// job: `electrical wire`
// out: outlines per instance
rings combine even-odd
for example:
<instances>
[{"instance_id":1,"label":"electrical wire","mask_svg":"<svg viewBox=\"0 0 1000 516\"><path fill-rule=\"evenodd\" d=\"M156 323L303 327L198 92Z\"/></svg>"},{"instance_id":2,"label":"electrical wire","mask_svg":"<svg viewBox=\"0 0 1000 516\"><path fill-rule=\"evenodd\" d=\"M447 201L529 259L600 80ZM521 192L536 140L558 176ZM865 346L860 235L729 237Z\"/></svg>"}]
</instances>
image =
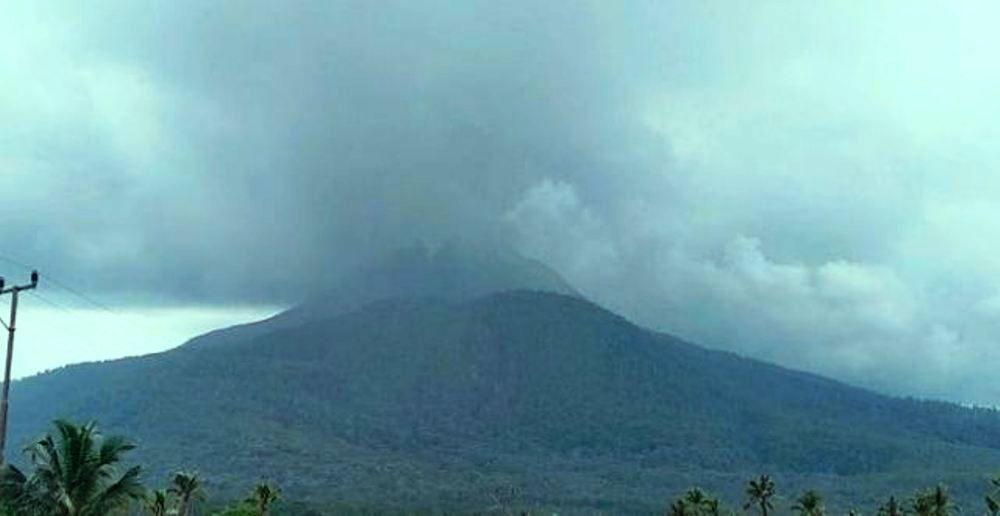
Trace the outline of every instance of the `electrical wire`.
<instances>
[{"instance_id":1,"label":"electrical wire","mask_svg":"<svg viewBox=\"0 0 1000 516\"><path fill-rule=\"evenodd\" d=\"M35 291L36 290L29 290L28 293L34 297L41 301L45 304L56 309L68 313L73 311L60 304L48 299Z\"/></svg>"},{"instance_id":2,"label":"electrical wire","mask_svg":"<svg viewBox=\"0 0 1000 516\"><path fill-rule=\"evenodd\" d=\"M47 273L40 275L44 279L46 284L51 284L78 298L91 306L114 315L118 314L106 305L70 286ZM35 269L16 259L0 253L0 261L6 262L21 268L27 271L31 271ZM54 305L54 303L48 302Z\"/></svg>"}]
</instances>

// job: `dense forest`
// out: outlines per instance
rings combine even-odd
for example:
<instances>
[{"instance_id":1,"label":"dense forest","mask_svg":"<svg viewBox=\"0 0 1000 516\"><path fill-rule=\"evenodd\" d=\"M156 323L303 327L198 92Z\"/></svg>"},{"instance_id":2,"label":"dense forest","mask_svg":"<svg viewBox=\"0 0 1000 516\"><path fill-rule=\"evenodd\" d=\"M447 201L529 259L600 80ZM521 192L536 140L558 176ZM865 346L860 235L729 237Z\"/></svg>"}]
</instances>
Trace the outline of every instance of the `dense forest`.
<instances>
[{"instance_id":1,"label":"dense forest","mask_svg":"<svg viewBox=\"0 0 1000 516\"><path fill-rule=\"evenodd\" d=\"M568 511L618 506L640 512L659 507L667 494L697 484L732 500L742 479L767 470L792 491L813 488L828 492L830 506L871 505L885 492L911 490L943 480L963 506L981 498L982 478L1000 464L1000 418L994 411L934 402L890 398L821 378L702 348L645 330L580 298L533 292L508 292L460 302L394 300L375 303L357 311L222 344L195 343L158 355L67 368L15 383L11 443L28 444L56 417L99 421L138 441L137 459L150 465L150 479L163 483L178 469L194 468L204 473L214 492L233 497L262 477L274 480L295 500L384 504L388 507L441 506L467 511L482 506L494 486L515 485L526 502Z\"/></svg>"},{"instance_id":2,"label":"dense forest","mask_svg":"<svg viewBox=\"0 0 1000 516\"><path fill-rule=\"evenodd\" d=\"M271 514L375 514L396 512L372 506L328 505L325 509L299 504L280 505L281 489L266 482L255 484L247 498L220 507L218 500L210 501L198 473L181 470L173 474L167 487L153 488L143 485L143 467L128 464L126 455L136 447L122 436L104 436L94 423L80 425L64 420L53 422L54 429L24 450L32 469L26 472L8 463L0 472L0 514L7 516L92 516L141 514L150 516L211 514L218 516L267 516ZM718 498L698 488L690 489L666 508L666 516L718 516L746 511L762 515L791 513L803 516L824 516L827 512L822 494L810 489L793 498L791 505L784 507L774 480L767 475L761 475L746 482L742 506L729 507ZM878 516L947 516L959 511L945 487L938 485L902 499L890 494L874 511ZM512 486L500 486L488 492L490 504L469 513L502 514L548 514L552 509L534 507L520 499L518 489ZM999 476L990 480L982 509L990 516L1000 515L1000 480ZM446 508L397 508L406 513L454 513ZM620 513L619 507L608 507L594 512ZM852 516L862 514L856 507L847 513Z\"/></svg>"}]
</instances>

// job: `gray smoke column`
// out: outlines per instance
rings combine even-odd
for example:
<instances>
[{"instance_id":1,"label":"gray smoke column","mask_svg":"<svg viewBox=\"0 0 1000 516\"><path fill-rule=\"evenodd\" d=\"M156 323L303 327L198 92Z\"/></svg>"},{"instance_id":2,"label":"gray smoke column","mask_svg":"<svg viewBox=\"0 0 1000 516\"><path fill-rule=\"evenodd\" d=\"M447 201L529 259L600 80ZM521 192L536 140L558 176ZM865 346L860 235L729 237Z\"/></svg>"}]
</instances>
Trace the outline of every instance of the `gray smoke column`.
<instances>
[{"instance_id":1,"label":"gray smoke column","mask_svg":"<svg viewBox=\"0 0 1000 516\"><path fill-rule=\"evenodd\" d=\"M14 77L13 88L4 87L3 104L17 118L3 130L4 192L35 190L3 206L6 240L25 242L16 252L73 277L95 277L93 288L153 290L163 295L236 300L280 291L286 297L319 275L337 274L377 253L421 240L440 241L456 237L503 238L502 215L522 193L544 178L599 177L596 159L623 138L614 116L625 103L627 78L613 73L620 60L599 41L607 34L596 7L580 4L386 2L246 3L102 2L100 8L26 5L4 19L5 38L27 52L1 60L5 77Z\"/></svg>"},{"instance_id":2,"label":"gray smoke column","mask_svg":"<svg viewBox=\"0 0 1000 516\"><path fill-rule=\"evenodd\" d=\"M865 4L722 2L169 2L110 0L92 3L6 2L0 22L0 226L3 251L105 298L177 303L292 302L309 289L403 245L476 239L509 245L558 269L580 292L639 321L699 341L890 391L994 403L1000 393L989 367L1000 359L994 341L1000 326L1000 270L992 244L1000 239L997 127L1000 74L995 64L997 6L989 3L923 3L887 8Z\"/></svg>"}]
</instances>

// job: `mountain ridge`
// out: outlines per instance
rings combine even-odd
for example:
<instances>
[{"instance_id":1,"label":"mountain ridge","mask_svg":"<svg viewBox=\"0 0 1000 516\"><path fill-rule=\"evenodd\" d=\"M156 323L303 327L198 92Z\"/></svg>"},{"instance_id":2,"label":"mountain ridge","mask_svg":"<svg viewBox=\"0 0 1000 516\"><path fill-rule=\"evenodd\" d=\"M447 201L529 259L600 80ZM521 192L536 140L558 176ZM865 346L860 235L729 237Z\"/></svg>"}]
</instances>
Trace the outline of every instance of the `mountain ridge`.
<instances>
[{"instance_id":1,"label":"mountain ridge","mask_svg":"<svg viewBox=\"0 0 1000 516\"><path fill-rule=\"evenodd\" d=\"M429 507L474 511L488 502L485 490L504 485L520 486L524 504L574 511L650 512L662 510L667 498L695 484L735 498L743 479L768 471L790 488L834 488L831 508L897 492L947 480L961 500L978 500L983 475L1000 464L1000 418L995 411L890 397L820 376L698 346L665 333L648 330L572 292L547 292L542 289L424 296L378 296L349 310L314 313L310 305L254 324L249 331L225 331L166 352L110 362L75 365L19 381L12 388L12 443L21 444L44 429L52 417L95 418L109 431L133 436L154 480L183 467L201 469L214 493L232 493L263 475L284 486L289 496L321 504L334 500L394 507Z\"/></svg>"}]
</instances>

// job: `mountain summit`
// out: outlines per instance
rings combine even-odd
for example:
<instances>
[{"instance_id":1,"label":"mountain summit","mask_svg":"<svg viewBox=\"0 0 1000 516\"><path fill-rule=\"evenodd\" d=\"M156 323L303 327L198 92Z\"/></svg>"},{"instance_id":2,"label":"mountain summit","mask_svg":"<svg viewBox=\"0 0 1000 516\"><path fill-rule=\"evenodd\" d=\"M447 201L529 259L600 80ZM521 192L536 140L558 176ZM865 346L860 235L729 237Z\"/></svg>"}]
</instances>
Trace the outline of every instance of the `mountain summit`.
<instances>
[{"instance_id":1,"label":"mountain summit","mask_svg":"<svg viewBox=\"0 0 1000 516\"><path fill-rule=\"evenodd\" d=\"M153 468L154 481L179 468L200 470L216 494L229 495L263 476L284 486L287 497L322 504L346 502L367 507L480 511L489 506L494 489L516 487L523 504L568 512L661 513L668 498L695 484L737 500L741 484L752 475L769 472L789 493L812 487L831 492L830 509L845 509L844 500L866 502L891 491L901 493L945 480L961 501L976 502L983 475L1000 466L1000 417L993 411L887 397L815 376L699 347L668 335L644 329L580 297L550 270L522 258L445 249L404 251L345 281L343 285L267 321L204 335L179 348L155 355L67 367L17 382L12 388L12 444L24 443L57 416L97 420L108 430L137 438L141 460Z\"/></svg>"},{"instance_id":2,"label":"mountain summit","mask_svg":"<svg viewBox=\"0 0 1000 516\"><path fill-rule=\"evenodd\" d=\"M374 302L391 299L429 300L456 302L469 300L489 294L517 290L557 293L575 297L581 296L558 273L540 262L527 258L504 246L493 244L461 242L454 241L439 247L417 244L399 249L337 281L333 287L321 288L301 303L267 320L214 331L191 340L190 345L211 345L244 339L278 328L292 328L313 320L321 320L360 309Z\"/></svg>"},{"instance_id":3,"label":"mountain summit","mask_svg":"<svg viewBox=\"0 0 1000 516\"><path fill-rule=\"evenodd\" d=\"M438 248L421 245L400 249L381 260L345 278L335 287L312 297L291 312L316 317L325 317L356 309L375 301L386 299L430 299L448 301L463 301L495 293L514 290L526 290L556 293L574 296L579 295L559 274L538 261L526 258L503 246L452 242Z\"/></svg>"}]
</instances>

